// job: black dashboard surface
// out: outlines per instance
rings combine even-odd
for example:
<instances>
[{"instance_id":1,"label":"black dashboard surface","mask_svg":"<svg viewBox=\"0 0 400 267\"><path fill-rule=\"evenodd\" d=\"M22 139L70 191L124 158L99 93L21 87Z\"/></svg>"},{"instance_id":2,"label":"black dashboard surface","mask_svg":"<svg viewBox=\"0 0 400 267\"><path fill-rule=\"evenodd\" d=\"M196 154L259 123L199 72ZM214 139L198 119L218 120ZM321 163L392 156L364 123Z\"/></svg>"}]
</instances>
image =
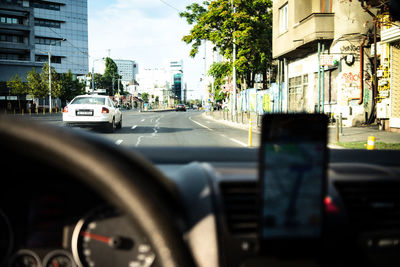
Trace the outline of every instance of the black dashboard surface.
<instances>
[{"instance_id":1,"label":"black dashboard surface","mask_svg":"<svg viewBox=\"0 0 400 267\"><path fill-rule=\"evenodd\" d=\"M267 257L259 248L257 235L259 210L257 205L258 197L257 171L258 149L212 148L134 148L133 150L149 160L175 185L182 218L181 224L182 234L198 266L290 266L294 262L284 258ZM327 210L327 239L323 265L330 266L397 266L400 261L398 252L400 241L400 170L399 163L400 153L395 151L330 150L329 156L328 185L328 194L336 205L337 210ZM78 221L99 206L108 204L89 188L72 179L67 173L60 173L57 167L25 158L20 158L13 166L13 173L3 179L8 179L6 187L3 183L0 196L0 209L7 217L13 233L12 245L0 243L1 256L9 259L22 249L33 251L43 261L49 253L61 250L72 256L72 232ZM310 266L320 264L314 259L296 259L297 266ZM116 259L114 266L127 266ZM41 224L36 224L34 220L39 220ZM141 237L142 243L145 237Z\"/></svg>"}]
</instances>

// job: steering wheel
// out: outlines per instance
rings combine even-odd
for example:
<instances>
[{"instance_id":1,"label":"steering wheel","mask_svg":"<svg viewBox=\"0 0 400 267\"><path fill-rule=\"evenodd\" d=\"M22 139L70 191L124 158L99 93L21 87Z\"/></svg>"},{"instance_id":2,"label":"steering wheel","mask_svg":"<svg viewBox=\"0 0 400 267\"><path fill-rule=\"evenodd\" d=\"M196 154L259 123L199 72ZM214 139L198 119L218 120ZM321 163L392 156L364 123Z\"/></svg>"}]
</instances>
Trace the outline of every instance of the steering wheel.
<instances>
[{"instance_id":1,"label":"steering wheel","mask_svg":"<svg viewBox=\"0 0 400 267\"><path fill-rule=\"evenodd\" d=\"M109 143L98 137L83 132L27 121L5 116L0 116L0 143L3 151L10 151L16 155L28 156L53 165L63 171L73 174L75 178L88 185L102 197L127 215L131 222L137 224L148 238L157 256L160 266L168 267L179 266L195 266L194 262L190 252L183 240L181 231L176 223L176 201L171 194L175 189L171 183L149 162L131 150L121 148Z\"/></svg>"}]
</instances>

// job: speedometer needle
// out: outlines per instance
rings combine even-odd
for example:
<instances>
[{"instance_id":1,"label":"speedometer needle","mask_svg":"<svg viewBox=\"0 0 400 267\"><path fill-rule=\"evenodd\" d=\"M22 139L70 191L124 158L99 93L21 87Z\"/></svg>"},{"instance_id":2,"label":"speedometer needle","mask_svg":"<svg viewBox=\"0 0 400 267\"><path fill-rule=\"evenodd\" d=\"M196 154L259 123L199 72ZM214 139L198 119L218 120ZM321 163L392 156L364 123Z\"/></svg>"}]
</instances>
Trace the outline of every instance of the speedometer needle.
<instances>
[{"instance_id":1,"label":"speedometer needle","mask_svg":"<svg viewBox=\"0 0 400 267\"><path fill-rule=\"evenodd\" d=\"M112 240L113 239L105 236L104 236L88 232L82 231L80 234L81 236L90 238L91 239L99 241L105 243L110 244L110 243Z\"/></svg>"}]
</instances>

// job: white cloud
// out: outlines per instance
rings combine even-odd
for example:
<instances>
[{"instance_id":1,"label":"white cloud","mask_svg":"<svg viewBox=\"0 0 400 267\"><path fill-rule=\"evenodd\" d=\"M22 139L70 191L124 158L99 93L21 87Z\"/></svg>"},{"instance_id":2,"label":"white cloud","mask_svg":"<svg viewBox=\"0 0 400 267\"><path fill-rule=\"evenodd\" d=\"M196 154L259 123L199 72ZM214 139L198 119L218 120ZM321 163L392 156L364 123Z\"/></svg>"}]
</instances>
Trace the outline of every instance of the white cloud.
<instances>
[{"instance_id":1,"label":"white cloud","mask_svg":"<svg viewBox=\"0 0 400 267\"><path fill-rule=\"evenodd\" d=\"M178 12L158 0L117 0L105 8L97 9L95 5L89 5L89 43L90 65L93 59L108 56L107 49L111 50L110 54L112 58L130 59L136 60L141 67L162 67L163 62L168 59L183 59L184 63L185 79L188 84L188 88L192 89L199 86L198 82L203 72L202 67L202 55L192 59L188 58L190 47L180 40L184 35L189 33L190 27L185 20L179 17ZM181 10L191 1L177 1L167 0L167 2Z\"/></svg>"}]
</instances>

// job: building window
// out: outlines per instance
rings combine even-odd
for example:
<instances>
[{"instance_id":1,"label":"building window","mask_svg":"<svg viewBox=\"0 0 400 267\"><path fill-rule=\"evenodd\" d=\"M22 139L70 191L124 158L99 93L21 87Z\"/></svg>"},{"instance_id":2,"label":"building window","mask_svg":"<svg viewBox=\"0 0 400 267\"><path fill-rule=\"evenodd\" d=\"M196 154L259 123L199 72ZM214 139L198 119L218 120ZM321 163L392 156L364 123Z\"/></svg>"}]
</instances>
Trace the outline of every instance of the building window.
<instances>
[{"instance_id":1,"label":"building window","mask_svg":"<svg viewBox=\"0 0 400 267\"><path fill-rule=\"evenodd\" d=\"M279 31L281 34L286 32L288 29L288 6L287 2L284 6L279 9Z\"/></svg>"},{"instance_id":2,"label":"building window","mask_svg":"<svg viewBox=\"0 0 400 267\"><path fill-rule=\"evenodd\" d=\"M48 62L48 56L46 55L35 55L35 61L38 62ZM56 63L60 64L62 63L61 60L62 57L58 56L51 56L51 63Z\"/></svg>"},{"instance_id":3,"label":"building window","mask_svg":"<svg viewBox=\"0 0 400 267\"><path fill-rule=\"evenodd\" d=\"M0 60L16 60L25 61L29 60L29 55L19 54L10 54L0 53Z\"/></svg>"},{"instance_id":4,"label":"building window","mask_svg":"<svg viewBox=\"0 0 400 267\"><path fill-rule=\"evenodd\" d=\"M35 37L35 44L47 45L60 46L61 46L61 41L62 40L53 38L39 37Z\"/></svg>"},{"instance_id":5,"label":"building window","mask_svg":"<svg viewBox=\"0 0 400 267\"><path fill-rule=\"evenodd\" d=\"M60 11L59 10L61 5L57 3L48 2L42 1L33 1L31 4L32 7L37 8L52 10Z\"/></svg>"},{"instance_id":6,"label":"building window","mask_svg":"<svg viewBox=\"0 0 400 267\"><path fill-rule=\"evenodd\" d=\"M0 42L4 42L17 43L23 43L23 36L13 35L4 34L0 34Z\"/></svg>"},{"instance_id":7,"label":"building window","mask_svg":"<svg viewBox=\"0 0 400 267\"><path fill-rule=\"evenodd\" d=\"M35 19L35 26L47 27L54 28L60 28L61 22L59 21L48 20L42 19Z\"/></svg>"},{"instance_id":8,"label":"building window","mask_svg":"<svg viewBox=\"0 0 400 267\"><path fill-rule=\"evenodd\" d=\"M0 21L1 23L10 24L22 24L22 19L15 17L10 17L6 16L2 15L4 16L0 16Z\"/></svg>"},{"instance_id":9,"label":"building window","mask_svg":"<svg viewBox=\"0 0 400 267\"><path fill-rule=\"evenodd\" d=\"M23 1L21 0L0 0L0 3L4 3L9 4L21 6L23 5Z\"/></svg>"}]
</instances>

